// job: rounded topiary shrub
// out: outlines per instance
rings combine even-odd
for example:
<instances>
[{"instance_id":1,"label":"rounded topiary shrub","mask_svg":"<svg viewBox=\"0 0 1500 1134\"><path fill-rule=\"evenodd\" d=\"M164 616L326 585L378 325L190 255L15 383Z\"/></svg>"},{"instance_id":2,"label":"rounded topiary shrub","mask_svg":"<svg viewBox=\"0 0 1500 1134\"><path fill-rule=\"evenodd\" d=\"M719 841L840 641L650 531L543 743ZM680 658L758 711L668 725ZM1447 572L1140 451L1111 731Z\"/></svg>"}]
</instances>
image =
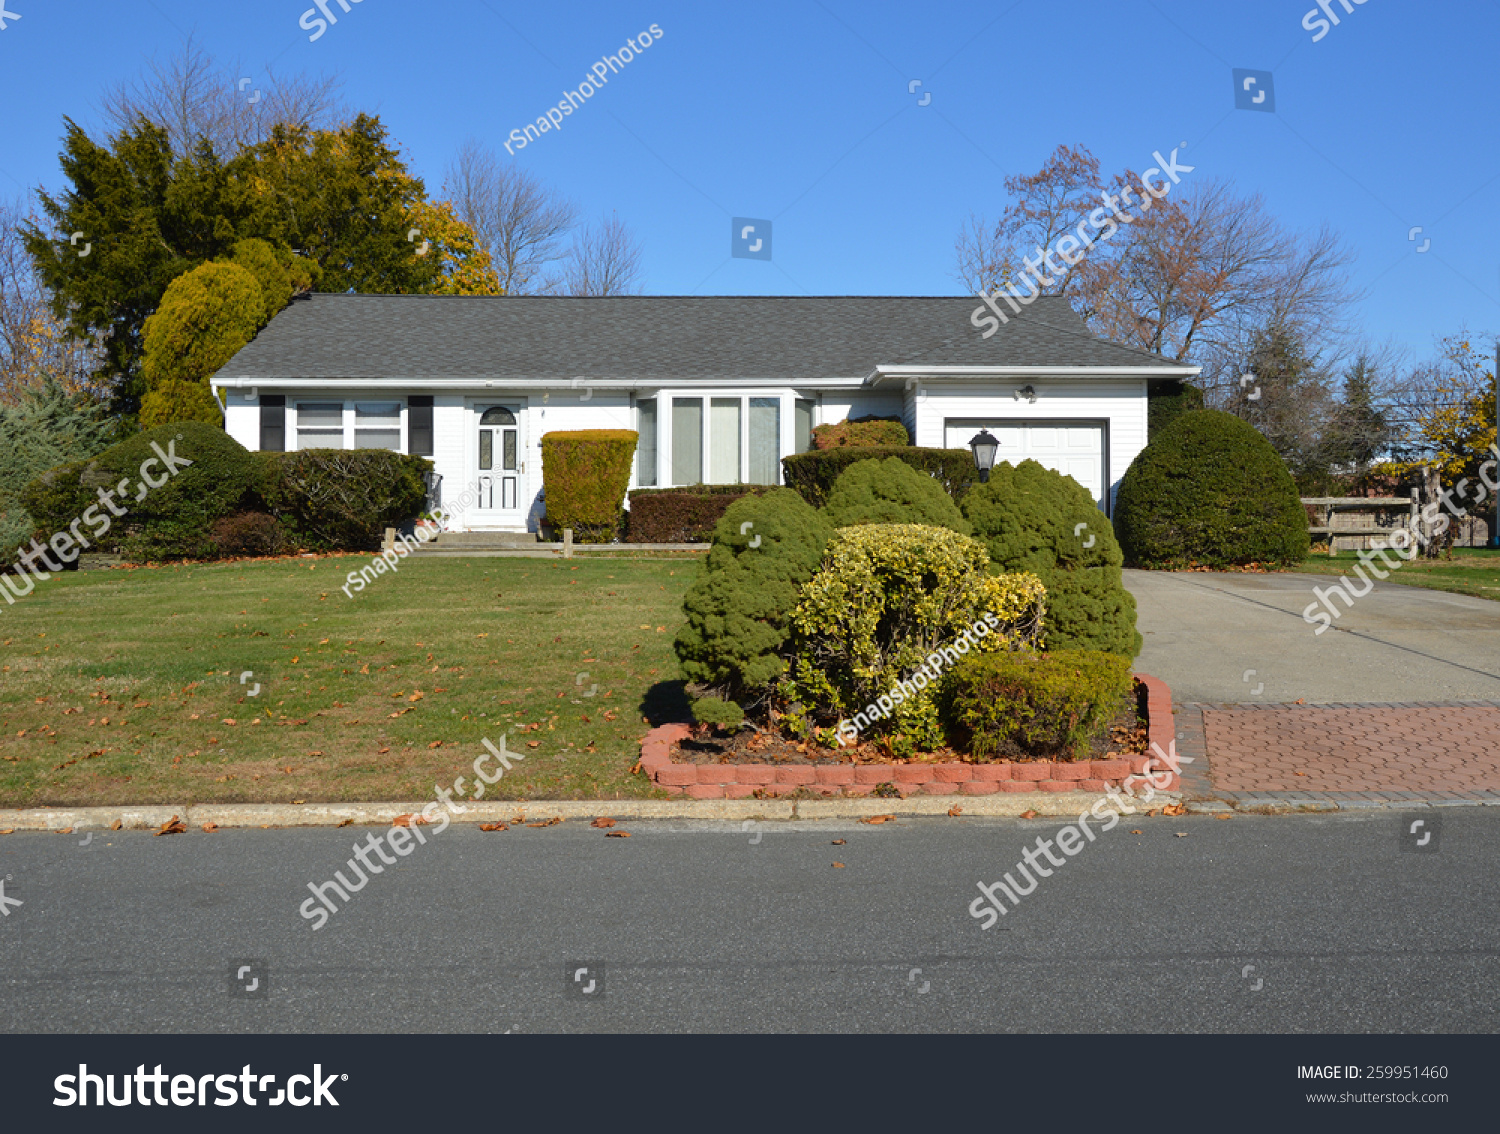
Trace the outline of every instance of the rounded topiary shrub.
<instances>
[{"instance_id":1,"label":"rounded topiary shrub","mask_svg":"<svg viewBox=\"0 0 1500 1134\"><path fill-rule=\"evenodd\" d=\"M1197 409L1179 415L1134 459L1118 491L1115 526L1126 562L1142 568L1169 569L1193 566L1225 567L1252 563L1284 567L1298 564L1306 557L1310 544L1306 514L1289 470L1267 440L1250 424L1227 412Z\"/></svg>"},{"instance_id":2,"label":"rounded topiary shrub","mask_svg":"<svg viewBox=\"0 0 1500 1134\"><path fill-rule=\"evenodd\" d=\"M717 524L708 557L683 602L687 620L674 640L684 678L742 703L761 697L786 669L781 655L802 585L816 573L834 529L792 489L778 489L762 495L744 497L730 506Z\"/></svg>"},{"instance_id":3,"label":"rounded topiary shrub","mask_svg":"<svg viewBox=\"0 0 1500 1134\"><path fill-rule=\"evenodd\" d=\"M835 527L869 524L915 524L946 528L964 535L970 534L970 526L949 494L936 479L914 469L901 459L890 457L883 460L863 460L850 465L835 481L823 510L828 521Z\"/></svg>"},{"instance_id":4,"label":"rounded topiary shrub","mask_svg":"<svg viewBox=\"0 0 1500 1134\"><path fill-rule=\"evenodd\" d=\"M1089 491L1075 480L1028 459L1015 466L1008 463L997 464L988 483L973 486L963 499L962 508L976 538L984 542L996 571L1028 571L1040 577L1047 590L1047 615L1043 626L1047 649L1095 649L1134 658L1143 642L1136 628L1136 603L1123 584L1121 551L1107 518L1099 511Z\"/></svg>"},{"instance_id":5,"label":"rounded topiary shrub","mask_svg":"<svg viewBox=\"0 0 1500 1134\"><path fill-rule=\"evenodd\" d=\"M217 553L212 530L216 520L254 503L258 466L250 453L218 427L200 422L180 422L152 428L104 451L85 465L80 478L81 486L96 503L98 490L109 491L126 514L112 519L108 532L99 539L99 547L116 548L130 560L213 558ZM144 478L166 482L154 487L142 483ZM175 472L168 477L165 465L176 461ZM101 507L100 516L111 516Z\"/></svg>"},{"instance_id":6,"label":"rounded topiary shrub","mask_svg":"<svg viewBox=\"0 0 1500 1134\"><path fill-rule=\"evenodd\" d=\"M980 760L1016 756L1069 760L1088 759L1092 743L1104 734L1116 716L1130 707L1134 684L1129 660L1108 652L1077 650L1040 654L1029 651L968 656L952 669L942 687L939 709L950 743Z\"/></svg>"},{"instance_id":7,"label":"rounded topiary shrub","mask_svg":"<svg viewBox=\"0 0 1500 1134\"><path fill-rule=\"evenodd\" d=\"M945 528L905 524L873 524L841 528L829 545L824 564L802 590L788 647L792 668L779 689L795 731L829 727L835 739L889 737L892 750L901 756L938 747L942 742L934 695L943 670L970 650L986 651L1017 647L1035 640L1046 595L1036 576L1021 574L994 577L983 544Z\"/></svg>"}]
</instances>

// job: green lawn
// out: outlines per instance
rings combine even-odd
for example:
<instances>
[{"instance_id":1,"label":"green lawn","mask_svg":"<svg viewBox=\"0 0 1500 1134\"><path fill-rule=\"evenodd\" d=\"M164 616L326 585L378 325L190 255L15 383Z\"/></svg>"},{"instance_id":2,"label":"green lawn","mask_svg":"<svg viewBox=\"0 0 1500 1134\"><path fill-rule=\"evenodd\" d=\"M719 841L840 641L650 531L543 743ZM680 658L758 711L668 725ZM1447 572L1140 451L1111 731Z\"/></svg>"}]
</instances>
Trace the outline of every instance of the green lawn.
<instances>
[{"instance_id":1,"label":"green lawn","mask_svg":"<svg viewBox=\"0 0 1500 1134\"><path fill-rule=\"evenodd\" d=\"M1389 582L1424 587L1490 599L1500 599L1500 550L1484 548L1453 548L1451 559L1414 559L1390 574ZM1295 570L1320 574L1339 575L1347 573L1358 561L1354 552L1341 552L1333 557L1315 554L1310 556Z\"/></svg>"},{"instance_id":2,"label":"green lawn","mask_svg":"<svg viewBox=\"0 0 1500 1134\"><path fill-rule=\"evenodd\" d=\"M72 573L55 577L0 613L0 806L431 799L434 785L469 777L485 737L525 756L486 796L509 799L651 797L655 792L642 775L630 773L648 717L665 719L683 708L671 642L681 622L681 601L698 563L612 560L559 562L532 559L410 560L348 599L341 590L346 572L370 562L366 555Z\"/></svg>"}]
</instances>

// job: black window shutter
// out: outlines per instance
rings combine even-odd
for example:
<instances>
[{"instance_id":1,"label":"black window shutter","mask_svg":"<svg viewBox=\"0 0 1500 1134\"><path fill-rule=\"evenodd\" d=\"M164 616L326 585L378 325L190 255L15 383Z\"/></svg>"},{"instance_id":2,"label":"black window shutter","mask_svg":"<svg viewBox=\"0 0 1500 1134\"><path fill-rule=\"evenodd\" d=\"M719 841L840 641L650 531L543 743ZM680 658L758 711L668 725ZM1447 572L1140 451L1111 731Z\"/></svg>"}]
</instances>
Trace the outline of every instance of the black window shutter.
<instances>
[{"instance_id":1,"label":"black window shutter","mask_svg":"<svg viewBox=\"0 0 1500 1134\"><path fill-rule=\"evenodd\" d=\"M432 396L411 396L407 398L409 454L432 457L434 449L433 424L433 404L434 400Z\"/></svg>"},{"instance_id":2,"label":"black window shutter","mask_svg":"<svg viewBox=\"0 0 1500 1134\"><path fill-rule=\"evenodd\" d=\"M286 413L286 398L282 395L261 395L259 399L260 413L260 451L281 452L286 451L285 425Z\"/></svg>"}]
</instances>

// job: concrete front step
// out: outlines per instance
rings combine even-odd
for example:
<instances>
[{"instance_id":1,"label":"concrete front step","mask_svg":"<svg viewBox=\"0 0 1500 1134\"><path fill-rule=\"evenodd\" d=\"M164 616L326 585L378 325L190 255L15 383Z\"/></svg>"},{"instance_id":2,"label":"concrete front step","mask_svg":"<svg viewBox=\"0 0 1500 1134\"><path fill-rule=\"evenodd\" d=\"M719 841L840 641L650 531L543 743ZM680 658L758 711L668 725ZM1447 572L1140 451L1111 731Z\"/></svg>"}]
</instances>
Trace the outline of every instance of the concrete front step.
<instances>
[{"instance_id":1,"label":"concrete front step","mask_svg":"<svg viewBox=\"0 0 1500 1134\"><path fill-rule=\"evenodd\" d=\"M436 550L459 549L475 550L513 548L523 548L536 549L540 542L537 534L526 532L513 532L494 531L490 532L442 532L428 546Z\"/></svg>"}]
</instances>

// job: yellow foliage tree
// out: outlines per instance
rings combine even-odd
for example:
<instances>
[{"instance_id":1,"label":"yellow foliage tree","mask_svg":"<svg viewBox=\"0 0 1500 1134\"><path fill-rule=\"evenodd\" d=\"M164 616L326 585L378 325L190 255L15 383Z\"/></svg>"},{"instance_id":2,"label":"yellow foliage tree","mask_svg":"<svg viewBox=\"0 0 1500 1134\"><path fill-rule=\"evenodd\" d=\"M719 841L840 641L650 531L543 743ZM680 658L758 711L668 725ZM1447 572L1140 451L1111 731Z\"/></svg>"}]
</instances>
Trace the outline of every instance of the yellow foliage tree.
<instances>
[{"instance_id":1,"label":"yellow foliage tree","mask_svg":"<svg viewBox=\"0 0 1500 1134\"><path fill-rule=\"evenodd\" d=\"M420 200L411 205L412 225L419 233L418 240L431 242L426 256L436 256L440 277L436 284L428 289L428 294L503 296L504 291L489 254L479 241L472 227L458 218L451 203Z\"/></svg>"},{"instance_id":2,"label":"yellow foliage tree","mask_svg":"<svg viewBox=\"0 0 1500 1134\"><path fill-rule=\"evenodd\" d=\"M1491 458L1491 449L1496 445L1496 378L1490 359L1476 351L1467 338L1454 337L1443 340L1445 365L1432 370L1433 396L1431 407L1417 419L1417 440L1429 455L1418 460L1386 462L1373 470L1385 474L1405 475L1435 466L1445 487L1452 487L1465 478L1476 484L1480 465Z\"/></svg>"}]
</instances>

